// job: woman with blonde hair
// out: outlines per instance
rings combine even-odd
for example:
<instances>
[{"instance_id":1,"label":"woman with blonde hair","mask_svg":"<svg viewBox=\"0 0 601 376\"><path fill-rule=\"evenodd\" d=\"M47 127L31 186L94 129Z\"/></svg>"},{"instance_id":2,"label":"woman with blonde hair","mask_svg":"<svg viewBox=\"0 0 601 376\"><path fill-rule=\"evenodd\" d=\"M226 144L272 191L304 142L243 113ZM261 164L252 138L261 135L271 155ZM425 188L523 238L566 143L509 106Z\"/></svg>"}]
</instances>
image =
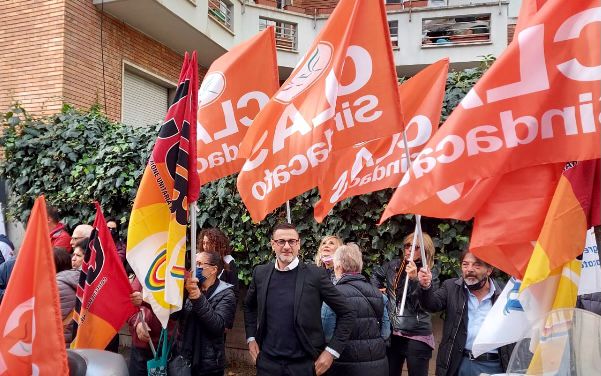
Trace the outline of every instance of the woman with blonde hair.
<instances>
[{"instance_id":1,"label":"woman with blonde hair","mask_svg":"<svg viewBox=\"0 0 601 376\"><path fill-rule=\"evenodd\" d=\"M321 239L319 247L317 252L315 256L315 263L317 266L326 268L332 280L334 276L333 269L333 256L336 250L339 246L343 245L343 241L339 236L335 235L326 235Z\"/></svg>"},{"instance_id":2,"label":"woman with blonde hair","mask_svg":"<svg viewBox=\"0 0 601 376\"><path fill-rule=\"evenodd\" d=\"M399 252L399 256L381 266L374 269L371 281L373 285L385 293L388 298L388 309L392 330L390 345L387 351L389 363L389 376L399 376L406 359L409 376L428 376L428 367L434 346L431 317L420 305L417 296L417 291L420 287L417 278L417 272L421 267L425 266L432 271L434 289L438 287L438 272L434 267L434 260L435 248L431 237L423 232L423 242L426 259L425 264L421 257L420 241L418 237L416 241L413 259L411 259L411 249L413 245L414 235L413 233L406 236L403 241L403 247ZM406 300L403 315L400 314L402 297L407 274L409 276Z\"/></svg>"}]
</instances>

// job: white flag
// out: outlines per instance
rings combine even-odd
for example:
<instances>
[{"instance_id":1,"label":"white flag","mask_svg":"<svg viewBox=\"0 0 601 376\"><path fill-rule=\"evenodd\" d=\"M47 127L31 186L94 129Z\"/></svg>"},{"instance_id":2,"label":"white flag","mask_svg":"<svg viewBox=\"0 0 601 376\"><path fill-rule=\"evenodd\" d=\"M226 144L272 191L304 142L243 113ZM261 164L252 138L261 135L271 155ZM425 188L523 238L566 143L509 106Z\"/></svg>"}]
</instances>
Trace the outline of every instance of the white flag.
<instances>
[{"instance_id":1,"label":"white flag","mask_svg":"<svg viewBox=\"0 0 601 376\"><path fill-rule=\"evenodd\" d=\"M583 252L582 267L578 295L593 293L601 291L601 267L595 235L592 228L587 232L585 248Z\"/></svg>"},{"instance_id":2,"label":"white flag","mask_svg":"<svg viewBox=\"0 0 601 376\"><path fill-rule=\"evenodd\" d=\"M489 312L481 327L472 347L472 353L477 356L507 344L513 343L529 336L531 327L528 319L518 298L521 282L512 277L507 284Z\"/></svg>"}]
</instances>

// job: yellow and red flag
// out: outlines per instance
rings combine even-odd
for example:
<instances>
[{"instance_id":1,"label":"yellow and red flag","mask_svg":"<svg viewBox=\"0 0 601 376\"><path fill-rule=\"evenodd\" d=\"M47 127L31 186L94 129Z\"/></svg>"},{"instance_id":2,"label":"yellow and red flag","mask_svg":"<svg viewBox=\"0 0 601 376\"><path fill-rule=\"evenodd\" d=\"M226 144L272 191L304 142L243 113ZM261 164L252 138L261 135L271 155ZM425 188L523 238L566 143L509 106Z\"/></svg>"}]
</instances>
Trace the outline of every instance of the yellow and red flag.
<instances>
[{"instance_id":1,"label":"yellow and red flag","mask_svg":"<svg viewBox=\"0 0 601 376\"><path fill-rule=\"evenodd\" d=\"M287 80L256 117L240 146L240 156L247 159L238 177L238 190L253 220L257 222L284 202L316 186L332 149L344 148L365 141L390 136L402 129L402 122L396 75L384 3L379 0L341 0L306 55Z\"/></svg>"},{"instance_id":2,"label":"yellow and red flag","mask_svg":"<svg viewBox=\"0 0 601 376\"><path fill-rule=\"evenodd\" d=\"M48 223L45 198L40 196L33 206L24 239L16 260L0 309L0 375L68 375L69 373L57 285L54 258L52 248L48 234Z\"/></svg>"},{"instance_id":3,"label":"yellow and red flag","mask_svg":"<svg viewBox=\"0 0 601 376\"><path fill-rule=\"evenodd\" d=\"M118 332L126 320L137 311L132 304L129 295L133 291L118 253L114 242L99 204L95 202L96 215L88 248L85 253L76 294L77 298L74 311L75 331L76 335L71 344L71 348L76 349L90 348L103 350Z\"/></svg>"},{"instance_id":4,"label":"yellow and red flag","mask_svg":"<svg viewBox=\"0 0 601 376\"><path fill-rule=\"evenodd\" d=\"M197 132L198 141L197 146L198 172L201 185L240 171L245 160L238 158L239 145L256 115L266 104L279 87L278 72L274 28L269 27L260 33L230 50L212 63L200 87Z\"/></svg>"},{"instance_id":5,"label":"yellow and red flag","mask_svg":"<svg viewBox=\"0 0 601 376\"><path fill-rule=\"evenodd\" d=\"M397 186L408 167L402 133L397 133L390 137L361 144L332 152L327 164L327 174L321 174L319 185L321 199L316 204L314 210L315 219L320 223L337 202L346 198ZM404 118L407 119L405 131L410 154L418 153L438 128L444 95L449 63L449 59L442 59L424 69L410 79L399 86L399 94ZM403 124L398 124L400 131Z\"/></svg>"},{"instance_id":6,"label":"yellow and red flag","mask_svg":"<svg viewBox=\"0 0 601 376\"><path fill-rule=\"evenodd\" d=\"M560 179L530 260L522 284L523 289L546 278L553 271L582 253L585 244L587 229L601 224L601 207L600 203L601 183L600 159L579 162L573 167L566 169Z\"/></svg>"},{"instance_id":7,"label":"yellow and red flag","mask_svg":"<svg viewBox=\"0 0 601 376\"><path fill-rule=\"evenodd\" d=\"M199 192L199 187L196 163L196 124L198 85L198 67L195 51L191 57L186 53L177 89L174 100L168 111L138 190L132 211L128 230L127 259L143 287L143 297L151 306L165 329L170 313L180 310L183 302L183 285L185 268L186 234L189 204L197 199Z\"/></svg>"}]
</instances>

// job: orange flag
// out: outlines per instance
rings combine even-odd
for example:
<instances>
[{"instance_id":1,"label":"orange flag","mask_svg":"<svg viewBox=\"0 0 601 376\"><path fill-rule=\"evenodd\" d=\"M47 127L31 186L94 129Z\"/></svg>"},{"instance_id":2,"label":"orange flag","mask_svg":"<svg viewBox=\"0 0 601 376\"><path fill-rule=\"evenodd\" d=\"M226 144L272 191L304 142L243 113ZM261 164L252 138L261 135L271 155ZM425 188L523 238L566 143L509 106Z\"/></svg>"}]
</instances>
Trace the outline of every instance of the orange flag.
<instances>
[{"instance_id":1,"label":"orange flag","mask_svg":"<svg viewBox=\"0 0 601 376\"><path fill-rule=\"evenodd\" d=\"M65 375L69 374L57 286L53 252L48 234L48 224L45 199L41 195L35 202L30 217L24 239L8 284L0 309L0 335L0 375Z\"/></svg>"},{"instance_id":2,"label":"orange flag","mask_svg":"<svg viewBox=\"0 0 601 376\"><path fill-rule=\"evenodd\" d=\"M476 183L481 179L496 179L509 172L544 164L596 158L600 156L598 119L600 108L598 99L601 93L601 28L599 23L601 11L597 1L566 2L559 0L547 0L537 13L531 16L506 51L474 87L420 154L401 182L383 215L382 220L396 214L409 212L439 217L450 217L454 215L452 208L474 189L484 189Z\"/></svg>"},{"instance_id":3,"label":"orange flag","mask_svg":"<svg viewBox=\"0 0 601 376\"><path fill-rule=\"evenodd\" d=\"M331 150L350 146L360 142L390 136L398 131L402 123L396 76L384 4L381 0L341 0L306 55L284 84L256 117L240 146L240 156L247 159L238 178L238 190L254 221L258 222L282 203L316 186Z\"/></svg>"},{"instance_id":4,"label":"orange flag","mask_svg":"<svg viewBox=\"0 0 601 376\"><path fill-rule=\"evenodd\" d=\"M402 133L396 133L392 137L368 142L333 152L328 162L327 173L320 176L319 188L321 199L315 206L315 219L320 223L336 203L346 198L397 186L407 169L407 162ZM411 154L419 152L437 129L439 124L449 63L449 59L443 59L425 68L409 80L399 86L399 94L404 118L408 119L405 131L408 145Z\"/></svg>"},{"instance_id":5,"label":"orange flag","mask_svg":"<svg viewBox=\"0 0 601 376\"><path fill-rule=\"evenodd\" d=\"M107 346L127 319L135 313L136 309L131 302L129 296L133 291L111 235L99 204L95 201L96 215L89 245L85 252L77 292L77 298L74 318L76 325L76 335L71 344L71 348L76 349L92 348L102 350Z\"/></svg>"},{"instance_id":6,"label":"orange flag","mask_svg":"<svg viewBox=\"0 0 601 376\"><path fill-rule=\"evenodd\" d=\"M275 38L273 26L268 28L234 48L213 62L200 87L197 132L198 141L197 146L198 172L200 183L204 184L240 171L245 160L237 159L239 145L257 113L262 109L279 87Z\"/></svg>"}]
</instances>

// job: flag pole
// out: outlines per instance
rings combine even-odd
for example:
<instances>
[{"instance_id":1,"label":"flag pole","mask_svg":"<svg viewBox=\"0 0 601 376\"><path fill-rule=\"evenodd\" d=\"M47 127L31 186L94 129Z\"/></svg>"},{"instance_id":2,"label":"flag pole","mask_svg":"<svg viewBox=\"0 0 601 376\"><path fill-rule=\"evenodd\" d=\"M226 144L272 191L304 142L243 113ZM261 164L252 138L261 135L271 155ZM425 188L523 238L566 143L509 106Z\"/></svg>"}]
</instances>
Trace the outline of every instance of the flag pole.
<instances>
[{"instance_id":1,"label":"flag pole","mask_svg":"<svg viewBox=\"0 0 601 376\"><path fill-rule=\"evenodd\" d=\"M145 321L145 316L143 310L140 308L138 315L140 320L142 324L142 326L145 332L149 337L150 338L149 345L153 355L153 357L156 357L156 352L152 339L148 330L149 329Z\"/></svg>"},{"instance_id":2,"label":"flag pole","mask_svg":"<svg viewBox=\"0 0 601 376\"><path fill-rule=\"evenodd\" d=\"M410 257L411 261L413 261L416 242L418 236L419 236L420 248L420 253L422 261L423 266L427 268L427 261L425 257L425 251L424 247L422 231L421 226L421 215L415 215L416 221L416 227L414 233L411 250ZM404 146L407 162L407 172L408 174L411 166L411 161L407 139L405 129L402 133ZM407 273L405 280L405 285L403 291L400 310L400 315L403 315L406 301L407 290L408 290L409 275Z\"/></svg>"},{"instance_id":3,"label":"flag pole","mask_svg":"<svg viewBox=\"0 0 601 376\"><path fill-rule=\"evenodd\" d=\"M291 220L291 215L290 202L288 199L286 202L287 221L290 225L292 223Z\"/></svg>"},{"instance_id":4,"label":"flag pole","mask_svg":"<svg viewBox=\"0 0 601 376\"><path fill-rule=\"evenodd\" d=\"M409 276L410 275L406 274L404 287L399 314L401 316L403 315L405 306L407 293L408 289ZM418 234L418 228L419 224L417 222L416 224L416 228L414 232L413 237L410 255L410 260L413 260L415 251L416 242ZM404 255L403 253L403 257L404 259Z\"/></svg>"},{"instance_id":5,"label":"flag pole","mask_svg":"<svg viewBox=\"0 0 601 376\"><path fill-rule=\"evenodd\" d=\"M190 225L191 227L190 232L191 240L190 245L191 243L190 258L191 265L190 267L191 277L194 278L196 274L196 254L197 244L196 246L197 238L197 209L196 202L192 202L189 207L190 219Z\"/></svg>"}]
</instances>

